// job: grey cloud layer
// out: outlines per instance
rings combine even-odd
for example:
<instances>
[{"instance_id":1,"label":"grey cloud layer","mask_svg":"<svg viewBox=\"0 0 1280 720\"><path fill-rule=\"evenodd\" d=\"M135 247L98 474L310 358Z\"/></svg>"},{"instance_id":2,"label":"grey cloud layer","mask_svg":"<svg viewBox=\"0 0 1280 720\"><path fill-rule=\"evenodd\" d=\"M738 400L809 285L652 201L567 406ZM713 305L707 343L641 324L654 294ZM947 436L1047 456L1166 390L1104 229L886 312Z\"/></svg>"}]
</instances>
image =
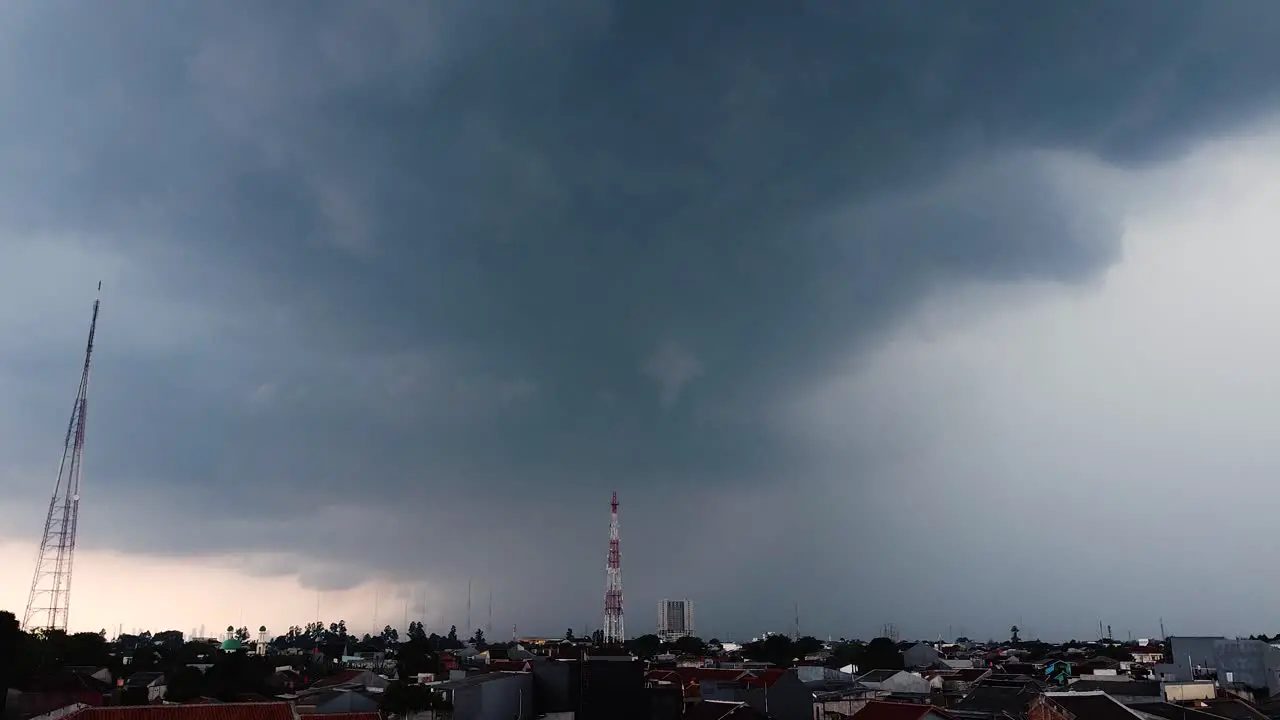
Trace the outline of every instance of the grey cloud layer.
<instances>
[{"instance_id":1,"label":"grey cloud layer","mask_svg":"<svg viewBox=\"0 0 1280 720\"><path fill-rule=\"evenodd\" d=\"M73 3L9 4L0 10L0 241L7 250L71 238L80 251L119 260L122 285L108 285L92 454L96 485L111 488L113 513L144 505L162 527L165 508L198 507L209 524L264 515L279 522L168 538L102 521L84 542L158 553L277 547L395 568L479 524L493 540L407 571L457 579L483 559L515 587L554 566L596 567L603 500L614 486L653 530L724 541L732 526L712 505L726 493L766 499L773 484L805 490L805 456L767 421L767 410L869 343L920 296L956 280L1084 280L1117 258L1117 226L1102 209L1071 216L1036 150L1067 150L1126 165L1165 160L1199 138L1272 108L1280 50L1267 34L1280 12L1272 2L1104 2L1013 7L1006 3L734 3L732 8L671 2L612 4L563 1L548 3L307 3L113 4L110 10ZM6 477L20 496L39 497L24 478L45 459L42 429L59 425L60 391L77 344L73 333L2 356L6 377L20 377L22 457ZM352 513L347 534L382 538L383 546L316 550L307 528L315 509L346 503L385 509L383 522ZM4 300L21 304L59 271L53 253L15 273ZM724 625L744 631L774 608L736 606L722 597ZM557 570L586 615L601 578ZM674 540L655 540L632 561L656 563L685 551ZM682 581L711 595L703 570L720 562L712 551ZM708 505L666 517L659 509L675 495ZM712 580L751 584L751 572L735 566Z\"/></svg>"}]
</instances>

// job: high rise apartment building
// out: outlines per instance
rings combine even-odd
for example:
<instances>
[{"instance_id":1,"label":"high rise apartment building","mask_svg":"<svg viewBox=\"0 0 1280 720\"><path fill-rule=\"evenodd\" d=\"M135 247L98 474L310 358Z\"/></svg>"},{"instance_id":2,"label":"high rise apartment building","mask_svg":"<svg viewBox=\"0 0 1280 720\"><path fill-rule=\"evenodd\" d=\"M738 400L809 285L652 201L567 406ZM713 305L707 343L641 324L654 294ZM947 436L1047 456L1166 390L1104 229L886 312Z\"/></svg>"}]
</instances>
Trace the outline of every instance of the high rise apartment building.
<instances>
[{"instance_id":1,"label":"high rise apartment building","mask_svg":"<svg viewBox=\"0 0 1280 720\"><path fill-rule=\"evenodd\" d=\"M689 600L672 600L664 599L659 602L658 615L658 635L661 640L669 642L679 638L694 635L693 603Z\"/></svg>"}]
</instances>

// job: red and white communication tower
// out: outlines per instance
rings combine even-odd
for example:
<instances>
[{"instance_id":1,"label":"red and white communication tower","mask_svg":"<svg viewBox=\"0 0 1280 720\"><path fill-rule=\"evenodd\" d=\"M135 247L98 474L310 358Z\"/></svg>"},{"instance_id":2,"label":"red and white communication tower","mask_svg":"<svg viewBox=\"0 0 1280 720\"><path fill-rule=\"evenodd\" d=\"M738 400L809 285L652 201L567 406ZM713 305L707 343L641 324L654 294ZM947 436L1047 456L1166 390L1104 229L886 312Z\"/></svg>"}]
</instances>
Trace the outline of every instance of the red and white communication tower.
<instances>
[{"instance_id":1,"label":"red and white communication tower","mask_svg":"<svg viewBox=\"0 0 1280 720\"><path fill-rule=\"evenodd\" d=\"M23 628L29 632L39 630L67 630L73 564L76 539L81 472L87 413L87 394L94 341L100 301L95 299L80 383L66 435L58 476L49 507L23 623Z\"/></svg>"},{"instance_id":2,"label":"red and white communication tower","mask_svg":"<svg viewBox=\"0 0 1280 720\"><path fill-rule=\"evenodd\" d=\"M612 494L610 534L607 568L603 636L604 644L622 644L625 639L624 624L623 597L619 542L618 509L617 491Z\"/></svg>"}]
</instances>

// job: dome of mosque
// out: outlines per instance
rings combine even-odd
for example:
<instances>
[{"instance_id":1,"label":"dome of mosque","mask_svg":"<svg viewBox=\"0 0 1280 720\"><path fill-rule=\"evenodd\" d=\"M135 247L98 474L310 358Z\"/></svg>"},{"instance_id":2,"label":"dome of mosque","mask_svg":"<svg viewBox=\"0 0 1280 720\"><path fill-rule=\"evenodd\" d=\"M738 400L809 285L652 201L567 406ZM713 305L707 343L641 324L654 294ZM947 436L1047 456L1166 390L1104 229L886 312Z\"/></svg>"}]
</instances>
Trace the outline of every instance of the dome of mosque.
<instances>
[{"instance_id":1,"label":"dome of mosque","mask_svg":"<svg viewBox=\"0 0 1280 720\"><path fill-rule=\"evenodd\" d=\"M231 652L237 651L242 649L242 643L237 639L233 637L222 642L220 648L222 651Z\"/></svg>"}]
</instances>

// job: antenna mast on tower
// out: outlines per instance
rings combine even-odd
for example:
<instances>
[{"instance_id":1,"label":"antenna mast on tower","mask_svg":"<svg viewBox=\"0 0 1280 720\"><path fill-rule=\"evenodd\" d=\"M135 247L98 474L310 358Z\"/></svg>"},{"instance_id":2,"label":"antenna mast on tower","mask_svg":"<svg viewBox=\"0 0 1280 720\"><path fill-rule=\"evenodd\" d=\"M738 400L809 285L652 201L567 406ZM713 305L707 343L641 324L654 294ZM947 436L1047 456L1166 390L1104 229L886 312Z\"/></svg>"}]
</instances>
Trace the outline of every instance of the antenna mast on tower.
<instances>
[{"instance_id":1,"label":"antenna mast on tower","mask_svg":"<svg viewBox=\"0 0 1280 720\"><path fill-rule=\"evenodd\" d=\"M624 627L623 596L620 561L618 514L618 503L616 491L612 494L611 507L611 518L609 547L607 559L607 579L606 583L603 638L604 644L622 644L625 639Z\"/></svg>"},{"instance_id":2,"label":"antenna mast on tower","mask_svg":"<svg viewBox=\"0 0 1280 720\"><path fill-rule=\"evenodd\" d=\"M87 410L87 394L100 298L95 298L81 378L66 435L56 483L50 503L22 627L29 632L37 629L66 631L68 626L69 604L76 537Z\"/></svg>"}]
</instances>

